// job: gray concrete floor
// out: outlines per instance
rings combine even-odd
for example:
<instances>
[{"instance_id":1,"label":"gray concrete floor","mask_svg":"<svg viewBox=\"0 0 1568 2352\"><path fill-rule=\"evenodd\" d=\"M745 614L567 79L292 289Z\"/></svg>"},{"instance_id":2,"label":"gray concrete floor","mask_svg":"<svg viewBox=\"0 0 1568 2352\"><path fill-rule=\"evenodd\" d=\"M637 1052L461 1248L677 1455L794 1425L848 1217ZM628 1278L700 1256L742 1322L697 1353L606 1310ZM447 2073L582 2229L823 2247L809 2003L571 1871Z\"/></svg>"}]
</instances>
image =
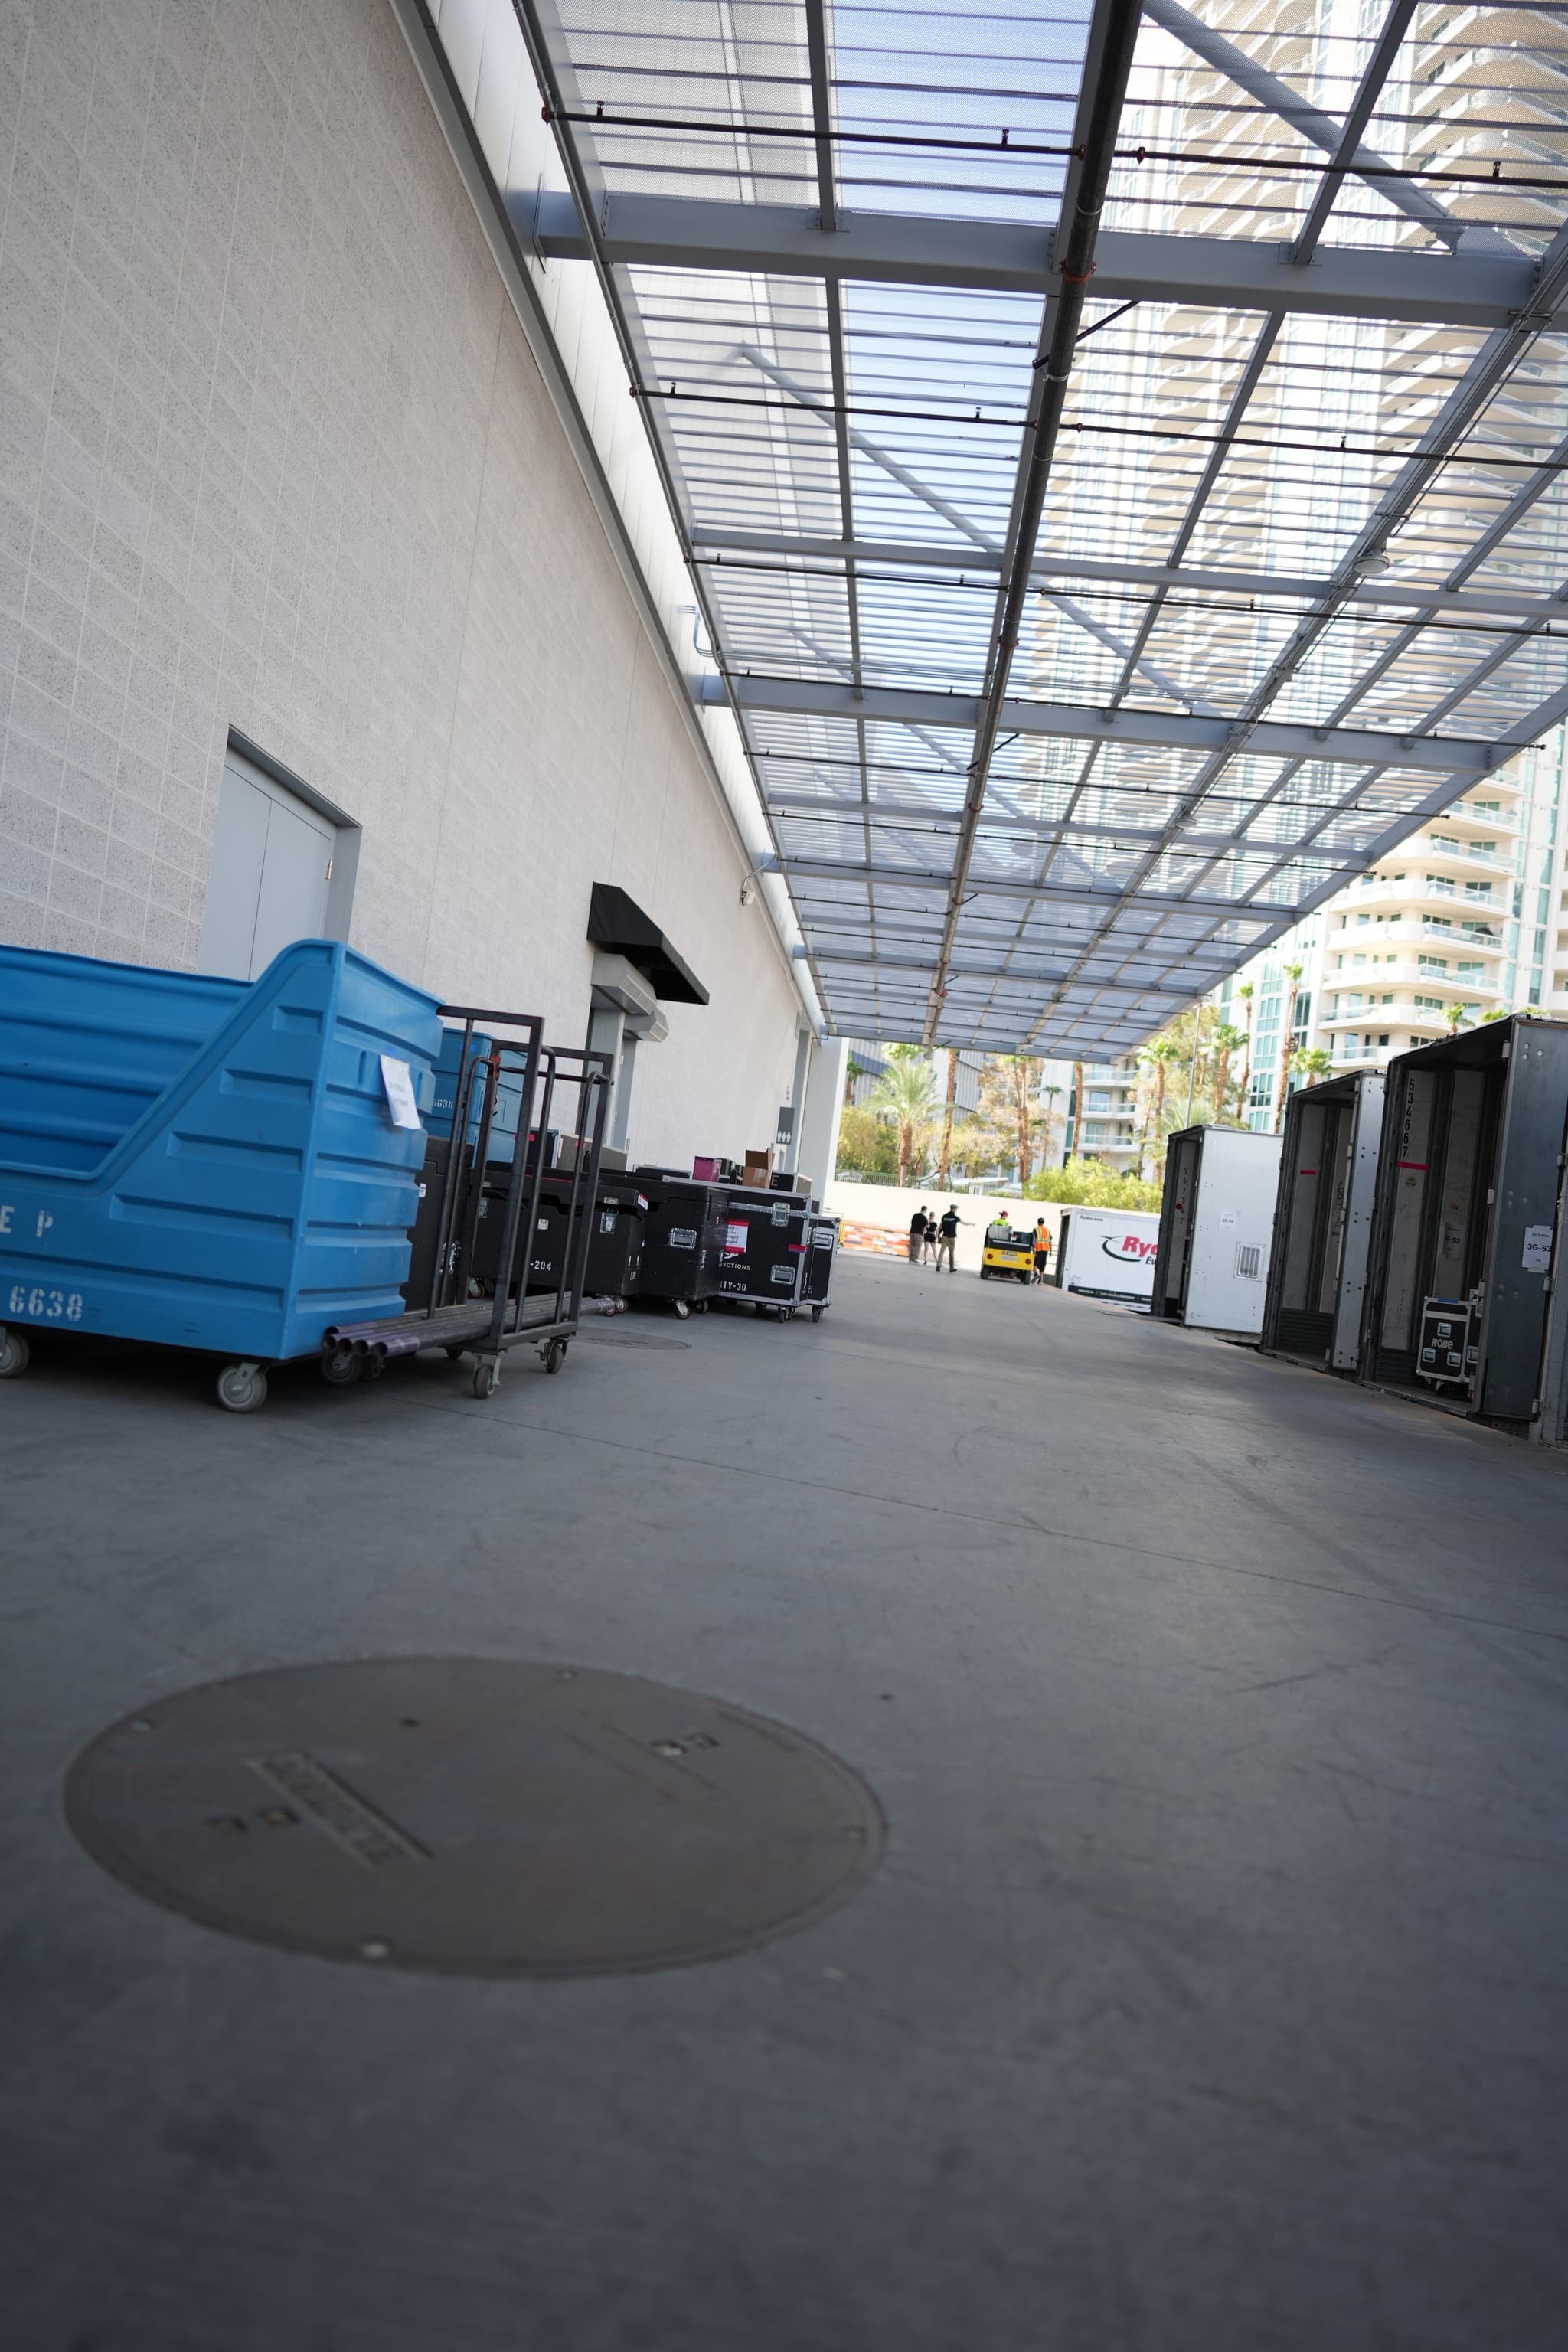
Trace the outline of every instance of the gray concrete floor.
<instances>
[{"instance_id":1,"label":"gray concrete floor","mask_svg":"<svg viewBox=\"0 0 1568 2352\"><path fill-rule=\"evenodd\" d=\"M587 1332L558 1381L520 1365L484 1407L438 1359L349 1393L285 1379L258 1419L224 1417L188 1373L42 1348L27 1380L0 1388L6 1619L3 2017L7 2340L16 2352L1557 2352L1568 2285L1564 1809L1568 1464L1450 1419L1089 1303L851 1260L822 1327L626 1318ZM100 1874L61 1827L60 1778L76 1748L109 1719L177 1686L277 1662L425 1649L586 1661L698 1686L798 1725L866 1772L890 1817L889 1856L868 1891L822 1927L751 1957L659 1977L539 1986L437 1981L289 1957L188 1926Z\"/></svg>"}]
</instances>

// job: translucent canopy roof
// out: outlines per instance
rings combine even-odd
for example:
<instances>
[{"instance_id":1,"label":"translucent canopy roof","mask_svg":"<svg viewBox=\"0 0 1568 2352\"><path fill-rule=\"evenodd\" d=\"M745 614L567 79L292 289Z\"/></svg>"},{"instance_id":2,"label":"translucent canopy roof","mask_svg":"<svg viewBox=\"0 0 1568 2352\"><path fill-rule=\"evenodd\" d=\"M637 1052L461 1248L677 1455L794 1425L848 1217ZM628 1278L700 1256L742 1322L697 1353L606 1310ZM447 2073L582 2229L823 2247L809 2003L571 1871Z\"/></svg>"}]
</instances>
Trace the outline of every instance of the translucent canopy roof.
<instances>
[{"instance_id":1,"label":"translucent canopy roof","mask_svg":"<svg viewBox=\"0 0 1568 2352\"><path fill-rule=\"evenodd\" d=\"M1396 5L1381 18L1288 0L1011 10L701 0L518 0L571 190L538 201L536 249L596 265L690 566L712 692L737 713L822 1006L840 1032L1103 1059L1124 1051L1568 712L1568 554L1560 544L1568 447L1568 26L1555 9ZM1066 274L1068 214L1087 204L1099 156L1110 160L1085 270ZM1070 366L1055 408L1049 385L1066 320Z\"/></svg>"}]
</instances>

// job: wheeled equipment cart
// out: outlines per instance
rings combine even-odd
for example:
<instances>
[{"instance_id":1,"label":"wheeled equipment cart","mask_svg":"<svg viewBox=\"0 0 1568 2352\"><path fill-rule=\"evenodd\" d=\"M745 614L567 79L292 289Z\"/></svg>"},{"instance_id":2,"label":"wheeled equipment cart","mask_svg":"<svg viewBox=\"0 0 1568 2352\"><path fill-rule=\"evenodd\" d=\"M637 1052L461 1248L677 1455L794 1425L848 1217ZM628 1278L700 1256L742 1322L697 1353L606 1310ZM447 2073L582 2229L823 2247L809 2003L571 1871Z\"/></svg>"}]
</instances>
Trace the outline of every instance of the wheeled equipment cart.
<instances>
[{"instance_id":1,"label":"wheeled equipment cart","mask_svg":"<svg viewBox=\"0 0 1568 2352\"><path fill-rule=\"evenodd\" d=\"M591 1233L587 1206L596 1199L611 1070L610 1056L599 1051L547 1047L539 1017L444 1005L443 1016L464 1024L452 1089L450 1140L437 1194L426 1193L426 1218L435 1225L425 1301L398 1315L331 1325L322 1341L324 1376L342 1385L426 1347L442 1346L449 1357L474 1356L473 1393L488 1399L499 1386L502 1354L521 1344L536 1348L548 1372L559 1372L579 1322ZM532 1237L540 1226L548 1180L552 1214L561 1213L565 1236L553 1254L553 1280L534 1290L524 1273ZM546 1164L563 1095L574 1097L575 1145L570 1171L547 1179ZM498 1108L510 1093L517 1104L509 1160L498 1154Z\"/></svg>"}]
</instances>

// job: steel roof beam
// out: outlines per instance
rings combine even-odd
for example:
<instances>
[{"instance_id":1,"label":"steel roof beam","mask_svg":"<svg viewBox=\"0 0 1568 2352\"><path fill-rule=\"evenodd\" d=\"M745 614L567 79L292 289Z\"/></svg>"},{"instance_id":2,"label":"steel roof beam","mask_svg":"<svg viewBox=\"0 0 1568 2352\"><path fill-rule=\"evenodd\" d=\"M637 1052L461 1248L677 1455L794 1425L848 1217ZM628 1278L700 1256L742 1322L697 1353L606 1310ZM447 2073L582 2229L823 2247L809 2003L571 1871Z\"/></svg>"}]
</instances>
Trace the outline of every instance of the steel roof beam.
<instances>
[{"instance_id":1,"label":"steel roof beam","mask_svg":"<svg viewBox=\"0 0 1568 2352\"><path fill-rule=\"evenodd\" d=\"M694 547L723 553L747 553L770 558L942 570L988 580L999 572L999 555L980 546L910 541L857 541L695 524L690 533ZM1316 600L1338 590L1328 576L1275 574L1152 562L1132 563L1048 555L1036 558L1029 570L1034 580L1073 579L1112 585L1204 591L1239 597ZM1351 589L1342 601L1352 607L1518 615L1531 621L1568 617L1568 604L1502 583L1460 593L1453 587L1433 590L1368 580ZM1489 530L1478 561L1512 527L1568 466L1568 445L1565 440Z\"/></svg>"},{"instance_id":2,"label":"steel roof beam","mask_svg":"<svg viewBox=\"0 0 1568 2352\"><path fill-rule=\"evenodd\" d=\"M766 794L768 811L774 815L889 827L957 829L963 814L959 810L873 801L867 804L840 797L771 792ZM1137 847L1165 839L1162 829L1129 827L1116 823L1048 816L1030 817L992 811L988 802L981 816L979 830L1041 839L1067 835L1100 841L1112 849ZM1178 855L1213 856L1260 845L1247 843L1245 831L1222 834L1185 835L1173 846ZM1289 862L1289 846L1276 845Z\"/></svg>"},{"instance_id":3,"label":"steel roof beam","mask_svg":"<svg viewBox=\"0 0 1568 2352\"><path fill-rule=\"evenodd\" d=\"M1310 261L1347 172L1353 172L1363 133L1396 58L1415 9L1416 0L1393 0L1351 106L1340 128L1339 138L1290 256L1292 267L1305 268Z\"/></svg>"},{"instance_id":4,"label":"steel roof beam","mask_svg":"<svg viewBox=\"0 0 1568 2352\"><path fill-rule=\"evenodd\" d=\"M1248 924L1292 920L1295 906L1257 905L1242 907L1226 898L1185 898L1174 894L1140 890L1135 898L1126 898L1116 887L1096 890L1069 885L971 875L965 887L971 895L1045 901L1090 908L1107 915L1196 916L1224 921L1237 919ZM783 856L764 861L763 870L777 869L789 877L838 881L947 893L952 880L948 870L909 869L827 859ZM1129 945L1136 935L1129 931Z\"/></svg>"},{"instance_id":5,"label":"steel roof beam","mask_svg":"<svg viewBox=\"0 0 1568 2352\"><path fill-rule=\"evenodd\" d=\"M1345 126L1311 105L1287 83L1255 63L1248 54L1173 0L1142 0L1143 14L1247 95L1259 107L1289 123L1304 139L1331 157L1340 167L1375 175L1367 183L1387 202L1434 236L1456 245L1466 226L1415 182L1393 176L1385 159L1356 140L1343 154Z\"/></svg>"},{"instance_id":6,"label":"steel roof beam","mask_svg":"<svg viewBox=\"0 0 1568 2352\"><path fill-rule=\"evenodd\" d=\"M704 680L701 698L716 706L732 701L743 710L973 730L982 707L979 697L868 684L861 689L829 680L739 676ZM1486 776L1510 756L1513 750L1479 740L1412 735L1341 727L1320 728L1261 719L1248 722L1247 750L1256 755L1367 764L1474 778ZM1005 699L1000 709L999 728L1018 734L1216 753L1229 747L1238 722L1226 718Z\"/></svg>"},{"instance_id":7,"label":"steel roof beam","mask_svg":"<svg viewBox=\"0 0 1568 2352\"><path fill-rule=\"evenodd\" d=\"M965 982L1016 982L1021 987L1043 982L1055 983L1066 975L1066 962L1055 968L1010 966L1005 964L955 966L950 977L956 987ZM1163 959L1144 982L1105 982L1094 983L1096 995L1118 996L1139 1002L1152 993L1178 996L1178 990L1169 985L1180 958ZM929 975L931 963L912 959L827 951L821 956L826 970L869 968ZM1209 986L1213 976L1207 972L1191 975L1182 972L1184 983L1190 976L1200 986Z\"/></svg>"},{"instance_id":8,"label":"steel roof beam","mask_svg":"<svg viewBox=\"0 0 1568 2352\"><path fill-rule=\"evenodd\" d=\"M825 234L816 208L621 193L605 198L603 245L606 260L627 267L932 286L1045 296L1053 288L1048 239L1037 225L925 215L837 212L837 228ZM1446 255L1342 247L1319 247L1306 267L1292 266L1290 245L1268 241L1107 229L1098 240L1093 293L1097 303L1138 300L1205 309L1309 313L1420 325L1492 330L1530 299L1534 276L1533 257L1505 247ZM593 249L569 193L546 191L513 205L518 235L550 259L589 259Z\"/></svg>"},{"instance_id":9,"label":"steel roof beam","mask_svg":"<svg viewBox=\"0 0 1568 2352\"><path fill-rule=\"evenodd\" d=\"M1489 336L1396 477L1380 499L1337 568L1330 593L1311 614L1304 617L1248 698L1226 744L1203 763L1169 824L1168 838L1174 841L1186 819L1233 759L1262 748L1263 713L1291 681L1353 587L1358 569L1370 557L1378 556L1436 475L1568 295L1568 228L1567 225L1559 227L1541 260L1532 300L1507 326ZM1488 750L1489 766L1500 765L1554 721L1542 715L1554 705L1545 703ZM1147 852L1126 887L1136 895L1165 851L1158 845ZM1385 759L1373 755L1372 765L1404 767L1404 752ZM1347 712L1366 690L1364 680L1341 704ZM1450 798L1465 789L1456 770ZM1041 1013L1042 1031L1056 1009L1051 1003Z\"/></svg>"}]
</instances>

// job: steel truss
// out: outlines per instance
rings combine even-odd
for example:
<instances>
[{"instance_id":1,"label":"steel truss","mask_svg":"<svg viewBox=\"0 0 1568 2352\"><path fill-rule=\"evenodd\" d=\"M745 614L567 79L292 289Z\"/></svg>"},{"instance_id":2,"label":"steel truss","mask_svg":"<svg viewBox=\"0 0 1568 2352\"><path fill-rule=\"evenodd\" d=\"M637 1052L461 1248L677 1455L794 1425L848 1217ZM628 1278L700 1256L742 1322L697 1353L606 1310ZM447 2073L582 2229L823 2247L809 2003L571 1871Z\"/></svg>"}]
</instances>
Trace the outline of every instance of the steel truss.
<instances>
[{"instance_id":1,"label":"steel truss","mask_svg":"<svg viewBox=\"0 0 1568 2352\"><path fill-rule=\"evenodd\" d=\"M598 271L688 562L715 672L705 689L740 725L823 1005L840 1030L1101 1058L1125 1050L1568 713L1568 559L1558 529L1568 475L1568 182L1549 119L1510 129L1534 69L1478 18L1465 42L1490 60L1489 144L1438 140L1426 89L1448 70L1432 11L1392 0L1375 34L1314 52L1307 36L1233 35L1170 1L1100 0L1083 38L1028 17L1029 72L959 16L900 18L912 55L837 57L830 0L773 10L670 0L515 0L568 184L507 195L517 239L546 266L585 260ZM1541 44L1568 58L1568 37L1542 17ZM948 44L921 67L920 26Z\"/></svg>"}]
</instances>

